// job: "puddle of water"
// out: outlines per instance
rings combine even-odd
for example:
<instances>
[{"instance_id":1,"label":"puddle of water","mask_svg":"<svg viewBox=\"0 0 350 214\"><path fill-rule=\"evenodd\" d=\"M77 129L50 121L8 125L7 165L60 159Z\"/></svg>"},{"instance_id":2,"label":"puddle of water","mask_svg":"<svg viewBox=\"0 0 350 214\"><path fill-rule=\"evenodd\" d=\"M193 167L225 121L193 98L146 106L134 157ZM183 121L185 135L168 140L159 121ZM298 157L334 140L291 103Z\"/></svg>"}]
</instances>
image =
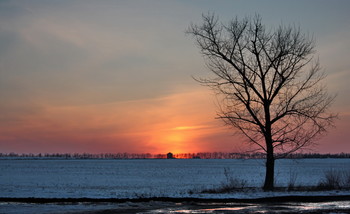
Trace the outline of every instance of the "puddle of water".
<instances>
[{"instance_id":1,"label":"puddle of water","mask_svg":"<svg viewBox=\"0 0 350 214\"><path fill-rule=\"evenodd\" d=\"M149 211L149 213L217 213L215 212L223 213L227 213L225 212L231 213L235 211L240 212L238 211L244 212L244 213L248 211L249 212L253 210L259 209L259 205L245 204L232 204L232 206L227 206L227 204L215 204L217 205L209 204L198 204L196 205L184 206L176 208L177 207L167 208L163 208Z\"/></svg>"},{"instance_id":2,"label":"puddle of water","mask_svg":"<svg viewBox=\"0 0 350 214\"><path fill-rule=\"evenodd\" d=\"M241 210L247 208L245 207L223 207L209 208L201 209L202 206L197 206L199 207L188 207L170 208L165 208L150 211L149 213L212 213L218 211L236 211Z\"/></svg>"}]
</instances>

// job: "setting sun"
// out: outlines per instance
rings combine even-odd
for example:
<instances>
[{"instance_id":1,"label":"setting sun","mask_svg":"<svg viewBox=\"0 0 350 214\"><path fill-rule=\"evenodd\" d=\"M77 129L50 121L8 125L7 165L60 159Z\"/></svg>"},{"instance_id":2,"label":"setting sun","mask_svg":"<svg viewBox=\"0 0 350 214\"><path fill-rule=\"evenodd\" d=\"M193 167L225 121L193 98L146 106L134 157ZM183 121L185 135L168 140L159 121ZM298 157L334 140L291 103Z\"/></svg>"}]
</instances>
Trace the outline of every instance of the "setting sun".
<instances>
[{"instance_id":1,"label":"setting sun","mask_svg":"<svg viewBox=\"0 0 350 214\"><path fill-rule=\"evenodd\" d=\"M175 134L172 134L166 137L166 140L170 142L181 142L185 140L185 136L183 134L177 133L173 133Z\"/></svg>"},{"instance_id":2,"label":"setting sun","mask_svg":"<svg viewBox=\"0 0 350 214\"><path fill-rule=\"evenodd\" d=\"M159 149L159 153L162 153L170 151L174 153L182 153L189 152L189 148L191 150L190 146L192 142L193 138L192 135L194 134L185 129L175 129L179 127L168 129L162 131L159 133L157 133L157 137L156 145Z\"/></svg>"}]
</instances>

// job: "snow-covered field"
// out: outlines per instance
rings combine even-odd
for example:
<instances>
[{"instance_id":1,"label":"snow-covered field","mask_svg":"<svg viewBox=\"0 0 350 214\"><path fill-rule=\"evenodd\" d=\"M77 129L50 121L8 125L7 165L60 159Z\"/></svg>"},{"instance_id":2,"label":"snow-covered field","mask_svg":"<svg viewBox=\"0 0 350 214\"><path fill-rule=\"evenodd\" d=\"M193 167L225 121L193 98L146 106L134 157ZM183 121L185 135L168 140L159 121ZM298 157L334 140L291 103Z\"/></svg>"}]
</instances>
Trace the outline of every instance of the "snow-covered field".
<instances>
[{"instance_id":1,"label":"snow-covered field","mask_svg":"<svg viewBox=\"0 0 350 214\"><path fill-rule=\"evenodd\" d=\"M128 160L31 160L12 160L0 159L0 197L29 197L52 198L127 198L150 197L252 197L259 197L258 193L254 192L214 195L196 193L196 191L217 186L226 180L224 171L225 167L232 177L246 180L249 187L261 187L264 179L264 160L250 160L176 159L169 160L163 159ZM350 159L300 159L296 160L285 159L276 161L276 186L287 186L291 176L296 176L296 185L316 185L324 176L324 172L331 169L350 172ZM282 193L260 193L262 197ZM195 193L189 195L190 190ZM308 193L299 193L304 195Z\"/></svg>"}]
</instances>

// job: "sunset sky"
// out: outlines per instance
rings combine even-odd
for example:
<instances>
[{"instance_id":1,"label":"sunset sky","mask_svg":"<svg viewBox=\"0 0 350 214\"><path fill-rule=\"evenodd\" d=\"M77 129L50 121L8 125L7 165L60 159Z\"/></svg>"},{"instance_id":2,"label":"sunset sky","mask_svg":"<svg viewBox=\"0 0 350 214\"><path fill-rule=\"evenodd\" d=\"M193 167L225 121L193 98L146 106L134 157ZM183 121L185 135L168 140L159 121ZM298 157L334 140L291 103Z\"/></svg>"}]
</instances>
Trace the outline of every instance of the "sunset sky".
<instances>
[{"instance_id":1,"label":"sunset sky","mask_svg":"<svg viewBox=\"0 0 350 214\"><path fill-rule=\"evenodd\" d=\"M164 0L124 1L7 1L0 1L0 152L35 153L95 153L116 152L159 153L206 152L217 151L230 152L245 151L243 140L215 118L216 112L215 95L207 88L199 85L192 77L209 76L209 72L193 40L185 31L191 23L201 23L201 13L214 12L225 22L236 16L242 17L259 13L268 27L275 27L280 24L300 25L301 30L315 37L317 55L323 69L328 75L326 80L330 93L337 94L337 98L331 110L340 114L336 126L312 148L314 152L329 153L350 152L350 0L264 1L222 1L200 1L190 0L168 1Z\"/></svg>"}]
</instances>

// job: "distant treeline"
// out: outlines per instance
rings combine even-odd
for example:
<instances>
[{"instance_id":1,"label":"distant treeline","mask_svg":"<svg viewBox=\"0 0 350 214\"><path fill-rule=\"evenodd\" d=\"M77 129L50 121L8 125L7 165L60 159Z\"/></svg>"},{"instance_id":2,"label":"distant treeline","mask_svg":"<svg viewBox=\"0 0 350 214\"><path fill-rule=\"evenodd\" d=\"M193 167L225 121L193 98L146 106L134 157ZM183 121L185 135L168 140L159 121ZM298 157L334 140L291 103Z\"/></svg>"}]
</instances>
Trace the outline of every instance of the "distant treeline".
<instances>
[{"instance_id":1,"label":"distant treeline","mask_svg":"<svg viewBox=\"0 0 350 214\"><path fill-rule=\"evenodd\" d=\"M30 153L28 154L6 153L0 153L0 158L34 158L41 159L45 158L68 159L165 159L169 157L179 159L260 159L265 158L265 153L236 153L214 152L202 152L200 153L194 153L168 154L160 154L140 153L142 154L134 153L103 153L99 154L81 153L50 153L41 154L43 153L35 154ZM296 159L305 158L350 158L350 153L329 154L309 153L296 153L294 154L289 154L286 158Z\"/></svg>"}]
</instances>

